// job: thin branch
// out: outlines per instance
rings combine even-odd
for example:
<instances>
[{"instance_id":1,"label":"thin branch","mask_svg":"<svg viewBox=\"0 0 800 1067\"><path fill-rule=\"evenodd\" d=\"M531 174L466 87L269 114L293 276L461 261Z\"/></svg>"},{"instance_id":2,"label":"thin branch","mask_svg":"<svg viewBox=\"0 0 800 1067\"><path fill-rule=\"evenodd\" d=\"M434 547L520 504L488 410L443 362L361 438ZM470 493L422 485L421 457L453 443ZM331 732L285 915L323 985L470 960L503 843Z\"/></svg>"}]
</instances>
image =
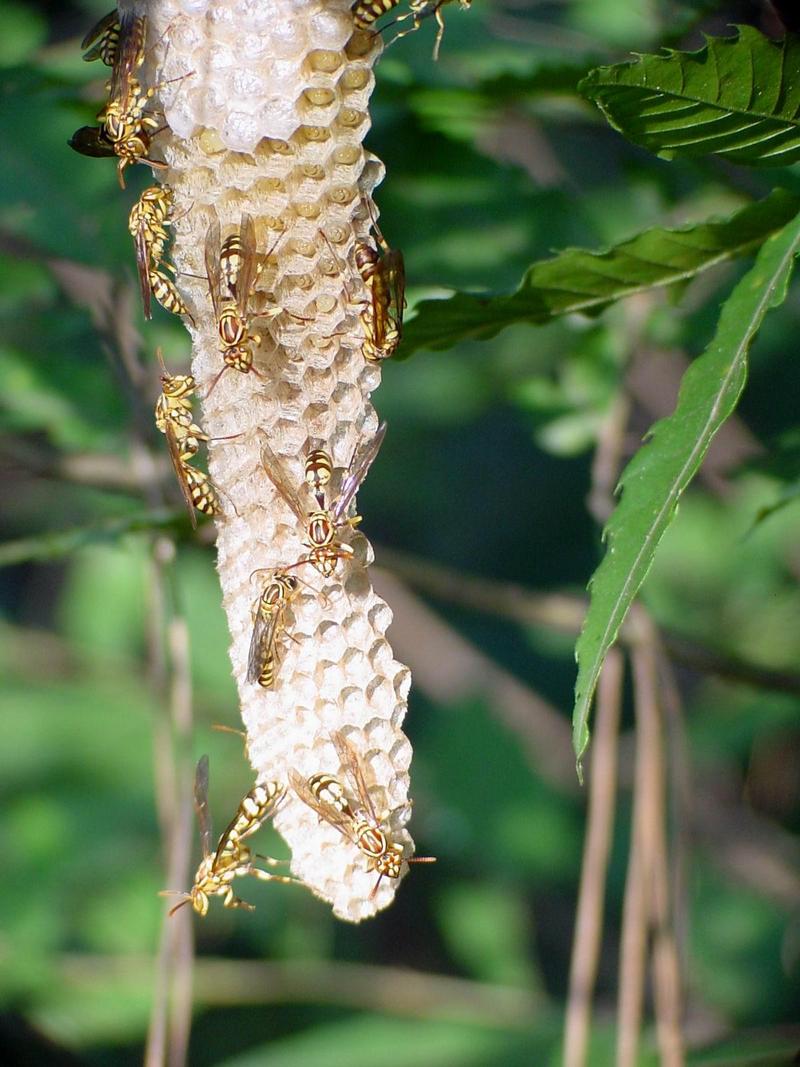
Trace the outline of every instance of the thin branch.
<instances>
[{"instance_id":1,"label":"thin branch","mask_svg":"<svg viewBox=\"0 0 800 1067\"><path fill-rule=\"evenodd\" d=\"M167 857L167 879L173 885L186 885L189 875L191 816L191 761L192 702L188 628L185 616L179 609L174 570L175 543L163 535L154 539L149 583L150 605L148 643L151 682L160 694L167 713L159 717L154 732L156 800ZM155 373L140 360L140 337L134 325L132 310L135 298L129 285L117 286L107 273L68 261L49 261L50 268L72 300L88 309L113 369L118 375L134 416L131 466L138 476L140 491L156 515L163 507L163 494L155 474L156 460L152 450L152 400L148 393ZM184 910L173 922L165 910L154 983L152 1009L145 1052L144 1067L183 1067L187 1055L191 1017L192 927ZM165 642L170 656L164 655Z\"/></svg>"},{"instance_id":2,"label":"thin branch","mask_svg":"<svg viewBox=\"0 0 800 1067\"><path fill-rule=\"evenodd\" d=\"M571 964L568 1001L566 1011L564 1067L582 1067L586 1063L591 1019L591 1004L602 940L605 884L615 811L617 784L617 747L622 694L623 658L619 650L612 649L607 658L599 681L594 733L589 776L589 807Z\"/></svg>"},{"instance_id":3,"label":"thin branch","mask_svg":"<svg viewBox=\"0 0 800 1067\"><path fill-rule=\"evenodd\" d=\"M127 515L104 520L100 522L70 529L44 532L28 537L0 544L0 567L15 565L25 562L51 562L67 556L88 545L117 542L126 534L153 531L170 528L179 524L181 517L175 510L163 508L149 511L138 510Z\"/></svg>"},{"instance_id":4,"label":"thin branch","mask_svg":"<svg viewBox=\"0 0 800 1067\"><path fill-rule=\"evenodd\" d=\"M642 641L633 651L633 667L637 725L637 791L641 794L640 814L635 841L644 870L650 922L653 929L653 985L657 1035L663 1067L683 1067L684 1059L681 1025L682 999L678 958L671 922L667 858L664 757L657 659L657 636L654 628L648 619L651 639ZM640 618L640 625L643 629L646 621Z\"/></svg>"},{"instance_id":5,"label":"thin branch","mask_svg":"<svg viewBox=\"0 0 800 1067\"><path fill-rule=\"evenodd\" d=\"M151 569L150 596L153 608L149 636L153 674L164 686L166 714L157 718L154 733L154 760L157 803L165 852L168 886L185 886L189 880L192 812L190 800L192 772L191 765L192 699L188 627L185 614L178 609L174 570L175 545L170 539L160 538L154 543ZM191 1019L191 981L193 958L192 928L189 915L184 908L172 918L165 910L156 966L151 1016L144 1062L146 1067L182 1067L186 1060ZM164 645L170 654L164 659Z\"/></svg>"},{"instance_id":6,"label":"thin branch","mask_svg":"<svg viewBox=\"0 0 800 1067\"><path fill-rule=\"evenodd\" d=\"M0 466L32 474L38 477L117 492L140 495L142 487L141 476L127 457L108 453L54 453L52 449L30 440L15 440L5 438L0 440ZM154 480L159 483L164 482L172 469L167 456L159 456L154 465Z\"/></svg>"},{"instance_id":7,"label":"thin branch","mask_svg":"<svg viewBox=\"0 0 800 1067\"><path fill-rule=\"evenodd\" d=\"M415 684L444 707L466 697L480 695L505 726L517 735L530 764L538 775L555 785L563 792L577 793L579 788L575 774L569 722L560 712L469 642L430 609L403 584L378 567L373 566L373 581L377 592L393 605L392 643L401 659L408 661L414 673Z\"/></svg>"},{"instance_id":8,"label":"thin branch","mask_svg":"<svg viewBox=\"0 0 800 1067\"><path fill-rule=\"evenodd\" d=\"M478 578L413 555L376 545L375 551L381 565L427 596L524 625L557 630L575 636L582 627L588 605L586 598L565 594L537 594L518 584ZM671 659L678 665L689 667L701 673L717 675L730 681L800 696L800 673L766 668L718 652L676 633L662 632L662 642ZM637 640L635 620L629 618L620 634L620 642L628 647Z\"/></svg>"},{"instance_id":9,"label":"thin branch","mask_svg":"<svg viewBox=\"0 0 800 1067\"><path fill-rule=\"evenodd\" d=\"M319 1004L418 1019L447 1019L492 1027L529 1029L532 1020L551 1010L551 1005L543 995L529 989L481 982L401 968L315 960L276 962L201 958L195 962L195 987L197 1004L207 1007L278 1004ZM107 986L116 980L129 981L132 974L148 975L150 963L148 957L100 956L67 953L60 957L56 973L73 988L89 991L99 985Z\"/></svg>"},{"instance_id":10,"label":"thin branch","mask_svg":"<svg viewBox=\"0 0 800 1067\"><path fill-rule=\"evenodd\" d=\"M634 813L634 824L624 893L617 1010L617 1040L616 1067L636 1067L644 992L647 918L645 875L641 851L637 846L635 800Z\"/></svg>"},{"instance_id":11,"label":"thin branch","mask_svg":"<svg viewBox=\"0 0 800 1067\"><path fill-rule=\"evenodd\" d=\"M658 685L664 717L667 745L668 788L671 847L670 876L670 891L672 902L673 927L679 959L682 985L686 974L686 949L689 933L689 904L687 884L691 829L694 811L689 749L684 720L683 702L672 666L659 641L656 648L658 660Z\"/></svg>"},{"instance_id":12,"label":"thin branch","mask_svg":"<svg viewBox=\"0 0 800 1067\"><path fill-rule=\"evenodd\" d=\"M592 463L591 476L591 487L587 502L587 509L601 528L605 525L616 507L615 490L619 479L620 461L625 449L626 431L630 407L630 403L626 394L620 390L616 395L605 418L602 422Z\"/></svg>"}]
</instances>

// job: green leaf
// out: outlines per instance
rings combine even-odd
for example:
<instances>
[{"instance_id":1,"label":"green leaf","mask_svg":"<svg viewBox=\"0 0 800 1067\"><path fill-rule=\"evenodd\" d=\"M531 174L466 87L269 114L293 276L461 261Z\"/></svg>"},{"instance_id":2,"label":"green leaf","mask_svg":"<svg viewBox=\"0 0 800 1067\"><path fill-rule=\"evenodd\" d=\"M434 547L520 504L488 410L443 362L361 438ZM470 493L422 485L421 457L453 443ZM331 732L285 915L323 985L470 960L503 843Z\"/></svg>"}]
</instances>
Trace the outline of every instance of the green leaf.
<instances>
[{"instance_id":1,"label":"green leaf","mask_svg":"<svg viewBox=\"0 0 800 1067\"><path fill-rule=\"evenodd\" d=\"M490 338L506 327L519 322L542 324L570 313L596 314L615 301L644 290L683 282L723 261L746 254L787 223L800 208L800 198L779 189L761 201L742 207L729 216L676 229L652 228L601 253L571 248L553 258L535 263L526 271L519 288L512 296L482 297L459 292L446 299L422 301L414 318L407 323L401 352L404 357L421 348L444 349L466 339Z\"/></svg>"},{"instance_id":2,"label":"green leaf","mask_svg":"<svg viewBox=\"0 0 800 1067\"><path fill-rule=\"evenodd\" d=\"M782 41L771 41L752 27L741 26L737 37L709 38L705 48L692 53L670 51L663 55L642 55L634 62L599 68L589 73L578 88L599 106L611 126L633 142L667 159L715 154L733 163L763 166L786 166L800 159L800 38L788 36Z\"/></svg>"},{"instance_id":3,"label":"green leaf","mask_svg":"<svg viewBox=\"0 0 800 1067\"><path fill-rule=\"evenodd\" d=\"M573 740L580 775L581 759L589 741L588 720L591 703L603 662L651 565L660 540L675 515L681 495L697 471L716 432L734 410L746 380L748 352L768 309L783 302L795 257L800 247L800 215L765 243L750 271L741 279L723 307L715 337L702 356L693 363L684 376L674 413L653 426L648 441L629 463L620 480L622 495L605 531L607 553L590 581L591 600L584 626L575 648L578 667L573 718Z\"/></svg>"}]
</instances>

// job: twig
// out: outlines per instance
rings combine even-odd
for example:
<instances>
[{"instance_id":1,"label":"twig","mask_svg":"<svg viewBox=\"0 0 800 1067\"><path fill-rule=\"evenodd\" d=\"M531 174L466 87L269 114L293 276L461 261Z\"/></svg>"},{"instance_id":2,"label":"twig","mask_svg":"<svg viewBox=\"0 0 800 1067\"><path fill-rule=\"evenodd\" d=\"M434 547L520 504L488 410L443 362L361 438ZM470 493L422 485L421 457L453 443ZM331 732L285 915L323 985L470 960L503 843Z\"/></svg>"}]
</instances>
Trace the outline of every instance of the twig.
<instances>
[{"instance_id":1,"label":"twig","mask_svg":"<svg viewBox=\"0 0 800 1067\"><path fill-rule=\"evenodd\" d=\"M154 539L149 583L151 607L148 641L151 680L167 704L167 715L159 717L154 734L156 800L167 857L167 877L171 885L185 885L188 879L191 818L190 794L191 788L190 748L192 721L192 707L188 628L184 614L178 609L174 570L175 543L165 536ZM68 261L49 261L49 265L71 299L88 308L110 362L121 381L134 415L133 468L140 477L140 489L152 509L163 508L163 495L154 473L156 461L147 443L152 440L151 401L147 391L152 375L139 358L140 340L132 319L133 294L130 285L116 286L109 274ZM145 1067L181 1067L186 1061L191 1014L192 931L188 915L182 911L174 923L165 912L156 969L151 1016L144 1059ZM169 650L168 660L164 655L164 642Z\"/></svg>"},{"instance_id":2,"label":"twig","mask_svg":"<svg viewBox=\"0 0 800 1067\"><path fill-rule=\"evenodd\" d=\"M553 1009L546 997L529 989L487 983L400 968L315 960L278 962L200 958L195 962L195 992L197 1004L210 1007L276 1004L312 1004L329 1005L416 1019L448 1019L493 1027L530 1029L531 1020ZM109 957L67 953L59 958L58 975L71 986L88 990L99 984L106 986L117 979L128 981L131 974L148 974L150 960L146 957Z\"/></svg>"},{"instance_id":3,"label":"twig","mask_svg":"<svg viewBox=\"0 0 800 1067\"><path fill-rule=\"evenodd\" d=\"M154 544L151 584L151 597L160 610L161 623L151 642L162 647L164 638L169 651L167 715L158 718L154 735L154 758L158 805L166 854L167 883L171 886L185 886L189 879L191 828L191 771L190 748L192 724L192 702L188 628L185 616L178 608L173 569L174 543L163 537ZM181 1067L186 1061L191 1016L192 930L189 914L182 910L173 917L165 912L157 959L151 1017L145 1056L145 1067Z\"/></svg>"},{"instance_id":4,"label":"twig","mask_svg":"<svg viewBox=\"0 0 800 1067\"><path fill-rule=\"evenodd\" d=\"M642 816L641 789L636 790L634 802L631 841L623 904L617 1012L617 1042L616 1067L636 1067L640 1028L644 993L647 919L645 867L640 841Z\"/></svg>"},{"instance_id":5,"label":"twig","mask_svg":"<svg viewBox=\"0 0 800 1067\"><path fill-rule=\"evenodd\" d=\"M627 396L623 391L619 391L612 402L609 410L601 425L591 469L591 487L587 502L587 509L601 528L606 524L616 505L614 493L619 476L620 462L625 446L626 433L630 404Z\"/></svg>"},{"instance_id":6,"label":"twig","mask_svg":"<svg viewBox=\"0 0 800 1067\"><path fill-rule=\"evenodd\" d=\"M673 927L679 958L682 980L686 971L685 947L688 943L688 925L689 905L687 889L687 875L690 831L694 813L689 750L683 715L683 702L671 663L659 641L657 648L659 692L664 715L667 744L668 790L671 832L670 892L672 903Z\"/></svg>"},{"instance_id":7,"label":"twig","mask_svg":"<svg viewBox=\"0 0 800 1067\"><path fill-rule=\"evenodd\" d=\"M617 784L617 748L623 677L623 656L614 648L607 658L599 681L589 781L588 821L584 849L570 973L569 993L566 1011L564 1067L582 1067L586 1062L591 1016L591 1003L602 939L605 881L614 819Z\"/></svg>"},{"instance_id":8,"label":"twig","mask_svg":"<svg viewBox=\"0 0 800 1067\"><path fill-rule=\"evenodd\" d=\"M150 511L138 511L122 517L109 519L98 523L72 529L41 533L34 536L0 544L0 568L25 562L51 562L73 553L86 545L117 541L128 533L149 532L174 526L180 522L180 514L173 510L164 508Z\"/></svg>"},{"instance_id":9,"label":"twig","mask_svg":"<svg viewBox=\"0 0 800 1067\"><path fill-rule=\"evenodd\" d=\"M569 723L555 708L470 643L425 605L400 582L380 568L373 567L373 581L377 592L393 605L392 643L400 657L410 663L418 687L443 705L451 704L463 697L481 694L501 721L516 734L531 765L540 776L557 786L563 792L578 793L571 744Z\"/></svg>"},{"instance_id":10,"label":"twig","mask_svg":"<svg viewBox=\"0 0 800 1067\"><path fill-rule=\"evenodd\" d=\"M40 477L140 496L142 487L141 475L126 456L105 453L84 452L67 454L54 454L50 448L29 440L12 440L7 438L0 440L0 466L33 474ZM170 468L169 459L164 455L154 463L154 480L159 483L165 480Z\"/></svg>"},{"instance_id":11,"label":"twig","mask_svg":"<svg viewBox=\"0 0 800 1067\"><path fill-rule=\"evenodd\" d=\"M671 923L669 895L667 846L665 830L665 782L662 729L656 648L658 635L650 622L650 637L639 644L632 653L637 724L637 792L642 796L635 845L642 857L649 916L653 929L653 985L657 1035L663 1067L683 1067L684 1060L681 1027L682 1001L678 958ZM639 619L640 625L644 629L644 619Z\"/></svg>"},{"instance_id":12,"label":"twig","mask_svg":"<svg viewBox=\"0 0 800 1067\"><path fill-rule=\"evenodd\" d=\"M537 594L518 584L478 578L403 552L377 545L374 552L381 565L427 596L525 625L542 627L576 635L582 627L588 604L586 598L565 594ZM701 673L718 675L729 680L769 690L800 695L800 673L766 668L720 653L668 630L662 634L662 642L671 659L677 664L689 667ZM620 643L628 646L637 639L634 623L630 619L621 630Z\"/></svg>"}]
</instances>

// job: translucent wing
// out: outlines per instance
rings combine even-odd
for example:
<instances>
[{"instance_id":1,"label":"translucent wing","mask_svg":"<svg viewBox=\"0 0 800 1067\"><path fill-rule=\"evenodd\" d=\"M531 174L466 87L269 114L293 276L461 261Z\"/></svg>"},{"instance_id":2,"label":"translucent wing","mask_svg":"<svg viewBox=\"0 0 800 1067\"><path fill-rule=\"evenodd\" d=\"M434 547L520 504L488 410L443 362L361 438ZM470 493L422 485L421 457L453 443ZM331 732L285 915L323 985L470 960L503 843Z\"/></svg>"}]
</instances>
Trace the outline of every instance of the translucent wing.
<instances>
[{"instance_id":1,"label":"translucent wing","mask_svg":"<svg viewBox=\"0 0 800 1067\"><path fill-rule=\"evenodd\" d=\"M341 732L337 731L332 734L332 741L342 764L351 779L362 807L376 826L378 821L364 774L362 762L356 750Z\"/></svg>"},{"instance_id":2,"label":"translucent wing","mask_svg":"<svg viewBox=\"0 0 800 1067\"><path fill-rule=\"evenodd\" d=\"M359 443L354 453L347 471L343 479L338 497L332 506L331 511L335 524L340 523L346 514L350 504L366 476L380 449L387 429L387 425L385 421L380 424L372 437Z\"/></svg>"},{"instance_id":3,"label":"translucent wing","mask_svg":"<svg viewBox=\"0 0 800 1067\"><path fill-rule=\"evenodd\" d=\"M257 262L256 255L256 240L255 229L252 217L247 214L242 214L240 230L241 264L236 283L234 295L236 299L238 313L242 320L247 320L249 299L256 271Z\"/></svg>"},{"instance_id":4,"label":"translucent wing","mask_svg":"<svg viewBox=\"0 0 800 1067\"><path fill-rule=\"evenodd\" d=\"M202 854L204 858L210 855L212 831L208 803L209 771L209 761L207 755L203 755L197 763L194 785L194 805L200 830Z\"/></svg>"},{"instance_id":5,"label":"translucent wing","mask_svg":"<svg viewBox=\"0 0 800 1067\"><path fill-rule=\"evenodd\" d=\"M149 271L150 255L145 233L145 224L141 221L134 240L138 276L145 318L149 321L152 317L151 306L151 288L149 278Z\"/></svg>"},{"instance_id":6,"label":"translucent wing","mask_svg":"<svg viewBox=\"0 0 800 1067\"><path fill-rule=\"evenodd\" d=\"M142 63L144 58L144 45L147 21L145 16L137 16L129 12L119 14L119 44L115 61L113 66L109 98L109 103L118 103L123 111L127 110L134 73Z\"/></svg>"},{"instance_id":7,"label":"translucent wing","mask_svg":"<svg viewBox=\"0 0 800 1067\"><path fill-rule=\"evenodd\" d=\"M188 509L193 528L197 527L195 508L187 481L185 462L181 459L181 450L172 423L167 421L165 431L170 457L185 501Z\"/></svg>"},{"instance_id":8,"label":"translucent wing","mask_svg":"<svg viewBox=\"0 0 800 1067\"><path fill-rule=\"evenodd\" d=\"M76 131L67 143L74 150L89 157L107 157L115 155L114 147L105 135L101 128L92 126L83 126Z\"/></svg>"},{"instance_id":9,"label":"translucent wing","mask_svg":"<svg viewBox=\"0 0 800 1067\"><path fill-rule=\"evenodd\" d=\"M303 503L297 488L287 474L282 460L274 452L262 433L262 444L261 459L268 476L277 490L302 524L306 523L308 512Z\"/></svg>"},{"instance_id":10,"label":"translucent wing","mask_svg":"<svg viewBox=\"0 0 800 1067\"><path fill-rule=\"evenodd\" d=\"M102 18L91 28L82 41L80 46L82 50L90 49L84 54L83 59L88 62L100 58L107 66L112 66L115 61L117 53L120 29L118 12L115 8ZM90 48L90 44L95 46Z\"/></svg>"},{"instance_id":11,"label":"translucent wing","mask_svg":"<svg viewBox=\"0 0 800 1067\"><path fill-rule=\"evenodd\" d=\"M220 224L216 218L209 227L205 247L205 266L215 318L219 319L221 304L220 290L221 284L220 257Z\"/></svg>"},{"instance_id":12,"label":"translucent wing","mask_svg":"<svg viewBox=\"0 0 800 1067\"><path fill-rule=\"evenodd\" d=\"M389 250L382 259L382 269L385 273L390 294L390 316L399 333L402 329L403 311L406 305L405 296L405 275L404 260L402 252L398 250Z\"/></svg>"},{"instance_id":13,"label":"translucent wing","mask_svg":"<svg viewBox=\"0 0 800 1067\"><path fill-rule=\"evenodd\" d=\"M303 778L294 770L290 770L289 775L290 782L294 790L301 800L315 812L321 819L334 827L345 837L354 844L358 844L352 830L351 820L342 812L333 806L320 802L308 786L307 780Z\"/></svg>"},{"instance_id":14,"label":"translucent wing","mask_svg":"<svg viewBox=\"0 0 800 1067\"><path fill-rule=\"evenodd\" d=\"M259 597L259 605L254 623L248 656L247 681L252 684L257 683L265 663L265 659L274 641L277 626L282 608L278 605L274 605L271 611L265 611L261 606Z\"/></svg>"}]
</instances>

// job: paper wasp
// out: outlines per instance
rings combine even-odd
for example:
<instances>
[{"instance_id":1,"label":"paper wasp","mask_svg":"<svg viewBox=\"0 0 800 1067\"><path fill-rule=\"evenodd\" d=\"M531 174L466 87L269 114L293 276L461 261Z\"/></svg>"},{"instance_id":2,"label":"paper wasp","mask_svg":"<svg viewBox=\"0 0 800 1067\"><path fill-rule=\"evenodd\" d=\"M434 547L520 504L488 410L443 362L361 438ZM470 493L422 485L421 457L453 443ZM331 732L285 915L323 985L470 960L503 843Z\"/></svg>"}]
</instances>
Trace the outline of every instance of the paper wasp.
<instances>
[{"instance_id":1,"label":"paper wasp","mask_svg":"<svg viewBox=\"0 0 800 1067\"><path fill-rule=\"evenodd\" d=\"M197 764L194 787L194 802L200 828L203 857L197 869L190 893L179 893L182 899L170 910L170 916L189 902L201 917L207 914L210 896L222 896L224 907L254 910L254 906L238 898L234 893L232 884L235 877L252 876L261 880L295 884L296 879L270 873L254 865L254 858L262 859L270 866L278 866L280 861L252 853L242 842L258 830L275 809L285 794L285 787L273 782L259 783L243 797L231 822L219 838L215 852L211 852L212 831L208 805L209 764L207 756L203 756ZM170 890L162 895L176 895Z\"/></svg>"},{"instance_id":2,"label":"paper wasp","mask_svg":"<svg viewBox=\"0 0 800 1067\"><path fill-rule=\"evenodd\" d=\"M261 344L261 335L250 331L249 321L251 317L249 306L261 268L257 258L255 228L251 216L243 214L238 232L231 235L221 245L219 221L215 219L209 228L205 248L205 263L208 282L224 363L223 371L230 367L243 373L256 372L253 366L253 347ZM263 317L274 317L283 309L272 309Z\"/></svg>"},{"instance_id":3,"label":"paper wasp","mask_svg":"<svg viewBox=\"0 0 800 1067\"><path fill-rule=\"evenodd\" d=\"M351 559L354 554L352 547L341 540L339 534L343 528L354 528L361 519L357 516L348 516L348 510L380 449L386 430L386 422L379 425L374 435L359 442L342 477L338 494L325 508L325 494L314 492L316 509L310 510L304 506L300 493L285 470L284 464L263 438L261 458L267 474L277 490L303 526L306 539L304 543L309 551L298 563L310 562L323 576L330 577L334 573L339 560ZM309 472L318 469L321 450L314 450L306 461L304 480L309 485ZM325 454L326 466L332 469L330 457Z\"/></svg>"},{"instance_id":4,"label":"paper wasp","mask_svg":"<svg viewBox=\"0 0 800 1067\"><path fill-rule=\"evenodd\" d=\"M167 373L159 350L157 354L162 364L162 391L155 405L155 420L157 429L166 436L170 457L194 528L197 524L195 509L204 514L214 516L223 513L218 494L208 475L194 467L189 462L199 451L200 443L208 441L208 437L193 421L191 398L197 387L194 377L190 375L171 375Z\"/></svg>"},{"instance_id":5,"label":"paper wasp","mask_svg":"<svg viewBox=\"0 0 800 1067\"><path fill-rule=\"evenodd\" d=\"M129 231L134 239L138 275L145 317L151 319L151 293L167 310L179 315L185 315L193 322L192 317L173 281L159 269L164 258L168 237L166 229L172 204L173 194L168 185L156 185L145 190L130 212L129 219ZM165 262L166 267L174 272L172 265Z\"/></svg>"},{"instance_id":6,"label":"paper wasp","mask_svg":"<svg viewBox=\"0 0 800 1067\"><path fill-rule=\"evenodd\" d=\"M371 362L379 362L393 355L402 337L403 313L405 306L405 272L402 252L389 248L374 218L372 224L381 250L380 254L371 244L362 241L355 244L355 264L368 291L368 303L360 315L365 334L362 350L365 358Z\"/></svg>"},{"instance_id":7,"label":"paper wasp","mask_svg":"<svg viewBox=\"0 0 800 1067\"><path fill-rule=\"evenodd\" d=\"M415 857L405 860L402 846L392 841L385 826L388 813L378 817L369 792L363 764L356 750L341 732L335 732L331 738L339 758L346 784L336 777L326 773L318 773L305 780L295 771L290 771L290 781L297 795L321 818L333 826L368 859L368 869L377 871L378 877L372 895L376 893L383 877L399 878L404 860L409 863L435 863L434 857Z\"/></svg>"},{"instance_id":8,"label":"paper wasp","mask_svg":"<svg viewBox=\"0 0 800 1067\"><path fill-rule=\"evenodd\" d=\"M149 158L151 138L161 127L160 119L145 109L160 86L143 89L135 73L144 61L144 48L147 29L147 17L126 12L118 16L118 31L109 26L101 29L106 20L101 20L84 41L89 44L98 33L97 54L111 59L112 75L108 86L109 100L97 116L100 126L82 126L69 141L70 147L83 154L96 157L118 156L117 171L120 185L125 188L124 169L131 163L142 162L156 168L166 169L165 163ZM94 59L94 48L89 53Z\"/></svg>"},{"instance_id":9,"label":"paper wasp","mask_svg":"<svg viewBox=\"0 0 800 1067\"><path fill-rule=\"evenodd\" d=\"M247 679L248 683L257 684L264 688L271 688L274 683L277 658L276 646L278 637L285 631L284 621L286 610L299 591L300 582L296 577L283 571L278 571L260 594L255 611L255 618L248 656Z\"/></svg>"}]
</instances>

